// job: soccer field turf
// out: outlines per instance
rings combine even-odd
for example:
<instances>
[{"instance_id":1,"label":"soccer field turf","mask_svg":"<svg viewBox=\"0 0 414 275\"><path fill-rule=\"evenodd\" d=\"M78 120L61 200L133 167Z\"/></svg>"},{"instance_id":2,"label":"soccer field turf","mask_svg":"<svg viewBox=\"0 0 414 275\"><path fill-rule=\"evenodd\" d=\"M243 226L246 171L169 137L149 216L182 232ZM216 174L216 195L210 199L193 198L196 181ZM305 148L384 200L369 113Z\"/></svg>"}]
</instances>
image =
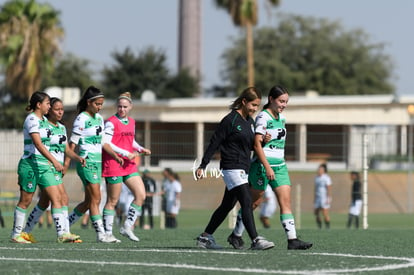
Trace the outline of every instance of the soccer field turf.
<instances>
[{"instance_id":1,"label":"soccer field turf","mask_svg":"<svg viewBox=\"0 0 414 275\"><path fill-rule=\"evenodd\" d=\"M355 273L388 274L414 274L414 252L411 246L413 241L412 219L410 215L377 215L372 217L369 230L348 230L343 227L345 215L333 215L333 227L329 230L315 230L311 215L304 216L302 229L298 231L300 237L315 244L308 251L287 251L284 233L280 225L273 221L273 228L268 230L263 229L258 224L258 233L275 242L276 247L266 251L234 250L225 241L230 231L225 222L215 234L216 241L224 246L223 250L213 251L196 248L194 239L203 229L211 211L202 212L183 211L179 224L182 228L165 230L158 229L150 230L134 230L141 240L137 243L128 240L118 234L118 230L114 231L116 236L123 241L118 244L104 244L95 242L95 232L90 228L83 231L77 223L71 231L80 234L84 242L80 244L59 244L55 242L55 229L35 229L33 233L39 242L35 244L17 244L9 242L10 226L11 217L7 217L7 227L0 229L0 269L2 274L160 274L247 274L346 274ZM248 243L247 234L243 239Z\"/></svg>"}]
</instances>

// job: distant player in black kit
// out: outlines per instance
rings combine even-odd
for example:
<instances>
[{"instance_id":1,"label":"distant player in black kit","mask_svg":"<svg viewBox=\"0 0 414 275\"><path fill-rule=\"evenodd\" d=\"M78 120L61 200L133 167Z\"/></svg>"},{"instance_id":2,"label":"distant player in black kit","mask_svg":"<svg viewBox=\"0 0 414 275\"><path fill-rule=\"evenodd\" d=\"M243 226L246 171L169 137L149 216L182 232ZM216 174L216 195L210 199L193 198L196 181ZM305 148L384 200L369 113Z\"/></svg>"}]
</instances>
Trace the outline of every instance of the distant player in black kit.
<instances>
[{"instance_id":1,"label":"distant player in black kit","mask_svg":"<svg viewBox=\"0 0 414 275\"><path fill-rule=\"evenodd\" d=\"M211 249L221 249L222 247L216 244L213 234L222 223L238 200L242 209L242 219L246 229L252 242L251 249L262 250L274 247L274 243L268 241L257 233L252 210L252 201L248 181L248 172L250 165L250 159L254 141L254 123L252 116L259 108L261 101L261 94L255 87L249 87L243 91L230 107L231 112L222 119L211 139L208 147L204 154L200 165L196 172L197 179L201 179L205 173L204 171L214 153L219 149L221 157L220 166L222 170L223 178L226 186L223 198L220 206L216 209L203 233L197 237L197 246L202 248Z\"/></svg>"},{"instance_id":2,"label":"distant player in black kit","mask_svg":"<svg viewBox=\"0 0 414 275\"><path fill-rule=\"evenodd\" d=\"M146 169L143 171L143 175L142 179L145 187L146 193L146 197L143 205L142 206L142 210L140 218L140 226L142 229L144 225L145 211L147 210L149 221L150 229L153 229L154 224L153 223L153 197L155 194L157 189L156 185L156 181L150 176L150 171Z\"/></svg>"},{"instance_id":3,"label":"distant player in black kit","mask_svg":"<svg viewBox=\"0 0 414 275\"><path fill-rule=\"evenodd\" d=\"M359 227L359 217L361 210L362 205L361 184L360 180L359 173L353 170L350 174L351 179L353 183L352 186L351 200L351 204L349 209L349 213L347 225L348 228L351 228L353 220L354 222L355 220L355 228L358 229Z\"/></svg>"}]
</instances>

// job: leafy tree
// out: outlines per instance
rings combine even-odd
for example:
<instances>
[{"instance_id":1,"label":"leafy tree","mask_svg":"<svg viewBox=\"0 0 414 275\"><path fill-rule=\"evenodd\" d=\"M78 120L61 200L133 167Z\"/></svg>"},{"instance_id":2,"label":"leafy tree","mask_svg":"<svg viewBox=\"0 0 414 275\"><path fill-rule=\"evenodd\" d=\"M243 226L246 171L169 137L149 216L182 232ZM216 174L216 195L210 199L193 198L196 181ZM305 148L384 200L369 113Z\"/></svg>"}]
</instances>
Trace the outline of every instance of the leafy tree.
<instances>
[{"instance_id":1,"label":"leafy tree","mask_svg":"<svg viewBox=\"0 0 414 275\"><path fill-rule=\"evenodd\" d=\"M194 95L197 91L197 80L193 78L187 70L182 70L176 75L171 74L166 64L167 58L163 51L149 47L135 55L130 48L126 48L122 53L115 52L111 54L116 63L110 67L105 67L103 71L103 84L106 88L105 94L109 97L116 98L121 92L126 91L131 92L132 96L139 99L143 91L148 90L152 90L156 94L157 98L190 97Z\"/></svg>"},{"instance_id":2,"label":"leafy tree","mask_svg":"<svg viewBox=\"0 0 414 275\"><path fill-rule=\"evenodd\" d=\"M253 26L257 24L258 19L258 15L257 0L215 0L217 7L222 8L227 10L236 26L242 27L246 27L246 37L245 41L246 45L246 53L248 86L254 86L255 81L254 58L253 31ZM281 0L267 0L271 5L278 6Z\"/></svg>"},{"instance_id":3,"label":"leafy tree","mask_svg":"<svg viewBox=\"0 0 414 275\"><path fill-rule=\"evenodd\" d=\"M48 4L41 4L37 3L33 0L12 0L5 3L0 10L0 62L5 68L5 73L6 87L21 99L26 99L30 97L32 93L40 88L43 73L44 74L50 72L53 66L53 61L59 51L59 43L64 33L60 23L59 12L55 10Z\"/></svg>"},{"instance_id":4,"label":"leafy tree","mask_svg":"<svg viewBox=\"0 0 414 275\"><path fill-rule=\"evenodd\" d=\"M279 24L273 28L268 27L257 29L254 39L255 49L256 86L265 90L276 84L281 84L295 91L315 90L324 95L345 94L385 94L394 92L394 88L390 81L392 77L393 64L390 56L384 53L384 44L370 42L370 36L360 29L346 31L340 23L311 17L305 17L294 15L283 15ZM222 74L224 79L228 81L234 90L239 91L245 87L246 76L245 72L246 64L244 38L240 37L234 40L234 47L226 49L223 55L225 62L225 67Z\"/></svg>"},{"instance_id":5,"label":"leafy tree","mask_svg":"<svg viewBox=\"0 0 414 275\"><path fill-rule=\"evenodd\" d=\"M194 77L193 77L188 69L184 69L179 71L177 75L170 77L165 86L164 97L170 98L185 97L192 97L198 90L198 83Z\"/></svg>"},{"instance_id":6,"label":"leafy tree","mask_svg":"<svg viewBox=\"0 0 414 275\"><path fill-rule=\"evenodd\" d=\"M56 64L52 73L47 75L43 78L42 87L46 88L51 86L68 87L78 87L82 91L83 91L94 82L92 77L93 73L89 67L90 63L89 60L80 58L70 53L56 60Z\"/></svg>"}]
</instances>

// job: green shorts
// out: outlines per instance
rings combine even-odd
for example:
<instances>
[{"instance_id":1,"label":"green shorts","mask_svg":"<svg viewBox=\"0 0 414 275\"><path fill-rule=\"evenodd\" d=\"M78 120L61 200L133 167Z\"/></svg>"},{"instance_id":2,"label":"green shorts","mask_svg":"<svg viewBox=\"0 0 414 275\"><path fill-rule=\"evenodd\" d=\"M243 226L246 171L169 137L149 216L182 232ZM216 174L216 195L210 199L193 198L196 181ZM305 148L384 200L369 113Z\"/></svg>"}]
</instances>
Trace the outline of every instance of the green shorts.
<instances>
[{"instance_id":1,"label":"green shorts","mask_svg":"<svg viewBox=\"0 0 414 275\"><path fill-rule=\"evenodd\" d=\"M27 159L20 159L18 166L17 172L18 174L18 183L20 187L20 189L27 192L32 193L36 191L37 183L37 178L35 172L36 168L33 162L30 158L25 158Z\"/></svg>"},{"instance_id":2,"label":"green shorts","mask_svg":"<svg viewBox=\"0 0 414 275\"><path fill-rule=\"evenodd\" d=\"M62 173L55 170L52 164L45 165L35 163L30 157L26 159L20 159L18 167L18 182L22 190L30 193L35 192L37 184L42 189L43 189L49 186L53 186L57 185L62 184Z\"/></svg>"},{"instance_id":3,"label":"green shorts","mask_svg":"<svg viewBox=\"0 0 414 275\"><path fill-rule=\"evenodd\" d=\"M135 172L129 175L123 176L104 177L107 184L116 184L125 182L128 179L135 176L140 176L140 174L139 172Z\"/></svg>"},{"instance_id":4,"label":"green shorts","mask_svg":"<svg viewBox=\"0 0 414 275\"><path fill-rule=\"evenodd\" d=\"M102 167L101 162L92 162L87 159L86 160L86 165L84 168L81 163L77 163L76 169L77 173L81 180L84 186L85 186L90 183L91 184L99 184L101 183L102 175Z\"/></svg>"},{"instance_id":5,"label":"green shorts","mask_svg":"<svg viewBox=\"0 0 414 275\"><path fill-rule=\"evenodd\" d=\"M260 190L266 190L268 183L272 189L284 185L291 185L291 184L286 164L284 163L276 166L272 166L275 175L275 179L270 181L267 178L265 169L261 163L256 161L252 163L249 172L249 183L253 189Z\"/></svg>"},{"instance_id":6,"label":"green shorts","mask_svg":"<svg viewBox=\"0 0 414 275\"><path fill-rule=\"evenodd\" d=\"M41 189L43 189L50 186L55 186L63 183L62 178L62 173L57 171L56 171L55 167L51 164L49 165L38 165L37 168L37 183Z\"/></svg>"}]
</instances>

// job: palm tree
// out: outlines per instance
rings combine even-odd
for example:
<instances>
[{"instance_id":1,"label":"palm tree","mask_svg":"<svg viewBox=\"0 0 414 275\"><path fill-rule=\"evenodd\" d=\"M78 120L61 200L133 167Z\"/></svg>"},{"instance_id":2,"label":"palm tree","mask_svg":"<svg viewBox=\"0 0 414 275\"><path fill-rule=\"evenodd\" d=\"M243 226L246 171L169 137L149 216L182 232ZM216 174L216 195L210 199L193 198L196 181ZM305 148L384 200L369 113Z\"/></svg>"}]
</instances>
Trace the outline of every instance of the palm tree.
<instances>
[{"instance_id":1,"label":"palm tree","mask_svg":"<svg viewBox=\"0 0 414 275\"><path fill-rule=\"evenodd\" d=\"M33 92L39 89L41 84L42 75L51 71L53 67L53 63L54 59L60 51L60 41L63 37L64 32L59 19L59 12L55 10L48 4L39 4L32 0L11 0L3 5L0 10L0 61L5 69L5 78L7 88L11 90L14 95L22 99L29 98Z\"/></svg>"},{"instance_id":2,"label":"palm tree","mask_svg":"<svg viewBox=\"0 0 414 275\"><path fill-rule=\"evenodd\" d=\"M233 22L236 26L245 27L246 29L247 68L248 82L248 86L254 86L254 57L253 34L253 26L257 24L258 16L257 0L215 0L217 7L226 9L229 14L231 15ZM281 0L267 0L270 4L274 6L278 6Z\"/></svg>"}]
</instances>

